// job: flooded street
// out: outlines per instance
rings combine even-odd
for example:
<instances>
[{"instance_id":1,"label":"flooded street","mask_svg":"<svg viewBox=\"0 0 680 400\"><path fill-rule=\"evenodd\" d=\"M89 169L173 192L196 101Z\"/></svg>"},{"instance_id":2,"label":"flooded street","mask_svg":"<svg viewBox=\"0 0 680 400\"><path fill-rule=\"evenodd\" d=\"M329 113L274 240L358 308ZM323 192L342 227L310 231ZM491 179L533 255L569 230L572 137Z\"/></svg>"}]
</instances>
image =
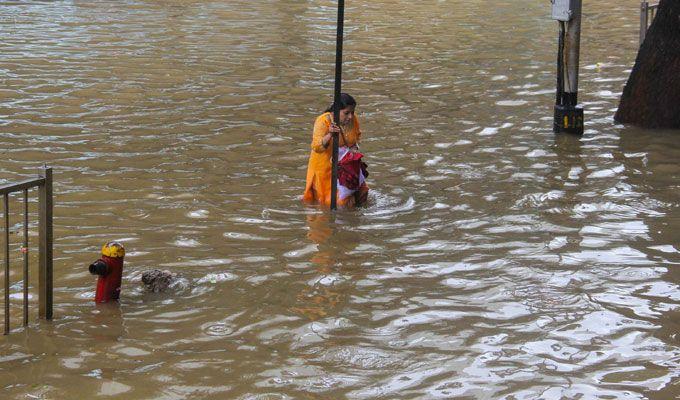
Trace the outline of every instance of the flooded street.
<instances>
[{"instance_id":1,"label":"flooded street","mask_svg":"<svg viewBox=\"0 0 680 400\"><path fill-rule=\"evenodd\" d=\"M37 217L32 215L31 325L21 328L21 202L11 197L12 334L0 338L0 398L5 399L319 399L671 399L680 397L680 132L643 130L614 124L613 115L638 50L639 1L633 0L584 3L579 98L587 113L583 137L555 135L552 130L558 28L547 1L347 1L342 89L356 97L371 188L368 207L334 213L301 204L314 119L333 101L336 2L315 0L2 2L0 8L0 185L33 177L44 163L54 168L55 305L53 322L37 320ZM87 271L105 242L116 239L126 246L121 304L93 305L96 278ZM165 295L143 292L140 274L153 268L167 269L182 276L183 286Z\"/></svg>"}]
</instances>

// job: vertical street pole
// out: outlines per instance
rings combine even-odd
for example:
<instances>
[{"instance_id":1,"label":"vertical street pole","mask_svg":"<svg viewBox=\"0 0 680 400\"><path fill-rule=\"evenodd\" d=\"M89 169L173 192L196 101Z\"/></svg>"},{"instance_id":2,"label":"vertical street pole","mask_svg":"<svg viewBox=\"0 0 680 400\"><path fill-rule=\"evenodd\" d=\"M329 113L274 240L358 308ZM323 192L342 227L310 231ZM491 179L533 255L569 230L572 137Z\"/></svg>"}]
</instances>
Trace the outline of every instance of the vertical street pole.
<instances>
[{"instance_id":1,"label":"vertical street pole","mask_svg":"<svg viewBox=\"0 0 680 400\"><path fill-rule=\"evenodd\" d=\"M344 0L338 0L337 28L336 45L335 80L333 119L336 124L339 124L340 103L341 91L342 65L343 27L344 29ZM337 210L337 185L339 137L337 133L333 134L331 188L331 210Z\"/></svg>"},{"instance_id":2,"label":"vertical street pole","mask_svg":"<svg viewBox=\"0 0 680 400\"><path fill-rule=\"evenodd\" d=\"M584 126L584 119L583 108L578 105L578 79L580 44L582 0L552 0L552 18L560 22L560 31L558 58L557 97L554 109L554 124L553 129L555 133L565 132L576 134L583 134Z\"/></svg>"},{"instance_id":3,"label":"vertical street pole","mask_svg":"<svg viewBox=\"0 0 680 400\"><path fill-rule=\"evenodd\" d=\"M641 2L640 25L640 31L639 35L640 37L639 42L640 48L644 41L646 35L648 24L648 11L649 5L648 1L644 0Z\"/></svg>"}]
</instances>

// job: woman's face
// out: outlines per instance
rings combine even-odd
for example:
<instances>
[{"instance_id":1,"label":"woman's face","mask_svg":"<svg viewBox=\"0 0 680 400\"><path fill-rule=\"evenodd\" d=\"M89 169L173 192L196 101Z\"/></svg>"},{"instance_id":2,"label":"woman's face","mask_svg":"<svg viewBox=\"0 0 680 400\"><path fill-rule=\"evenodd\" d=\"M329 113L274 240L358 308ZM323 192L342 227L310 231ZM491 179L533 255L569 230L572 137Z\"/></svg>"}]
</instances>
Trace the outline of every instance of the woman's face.
<instances>
[{"instance_id":1,"label":"woman's face","mask_svg":"<svg viewBox=\"0 0 680 400\"><path fill-rule=\"evenodd\" d=\"M351 123L354 117L355 106L348 106L348 107L341 109L339 115L340 124L343 125L347 125Z\"/></svg>"}]
</instances>

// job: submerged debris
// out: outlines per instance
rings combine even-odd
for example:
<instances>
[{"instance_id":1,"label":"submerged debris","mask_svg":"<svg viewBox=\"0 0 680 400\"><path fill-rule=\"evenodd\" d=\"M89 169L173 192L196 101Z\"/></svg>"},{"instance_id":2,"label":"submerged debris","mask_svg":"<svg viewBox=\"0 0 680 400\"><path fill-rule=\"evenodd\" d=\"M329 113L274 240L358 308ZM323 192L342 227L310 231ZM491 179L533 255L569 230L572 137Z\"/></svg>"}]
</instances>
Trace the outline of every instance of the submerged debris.
<instances>
[{"instance_id":1,"label":"submerged debris","mask_svg":"<svg viewBox=\"0 0 680 400\"><path fill-rule=\"evenodd\" d=\"M169 271L165 270L154 269L154 270L144 272L141 279L147 290L154 293L164 292L175 282L176 276Z\"/></svg>"}]
</instances>

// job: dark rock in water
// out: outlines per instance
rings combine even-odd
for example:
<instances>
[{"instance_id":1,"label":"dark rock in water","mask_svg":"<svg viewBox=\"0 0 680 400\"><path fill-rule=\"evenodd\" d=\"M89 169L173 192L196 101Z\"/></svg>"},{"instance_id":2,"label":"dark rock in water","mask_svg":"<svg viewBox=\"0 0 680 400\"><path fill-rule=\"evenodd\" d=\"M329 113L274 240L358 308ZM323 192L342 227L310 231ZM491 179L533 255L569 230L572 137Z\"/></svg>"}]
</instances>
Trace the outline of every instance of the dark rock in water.
<instances>
[{"instance_id":1,"label":"dark rock in water","mask_svg":"<svg viewBox=\"0 0 680 400\"><path fill-rule=\"evenodd\" d=\"M141 279L147 290L154 293L165 292L175 281L177 277L170 272L165 270L154 269L154 270L144 272Z\"/></svg>"}]
</instances>

